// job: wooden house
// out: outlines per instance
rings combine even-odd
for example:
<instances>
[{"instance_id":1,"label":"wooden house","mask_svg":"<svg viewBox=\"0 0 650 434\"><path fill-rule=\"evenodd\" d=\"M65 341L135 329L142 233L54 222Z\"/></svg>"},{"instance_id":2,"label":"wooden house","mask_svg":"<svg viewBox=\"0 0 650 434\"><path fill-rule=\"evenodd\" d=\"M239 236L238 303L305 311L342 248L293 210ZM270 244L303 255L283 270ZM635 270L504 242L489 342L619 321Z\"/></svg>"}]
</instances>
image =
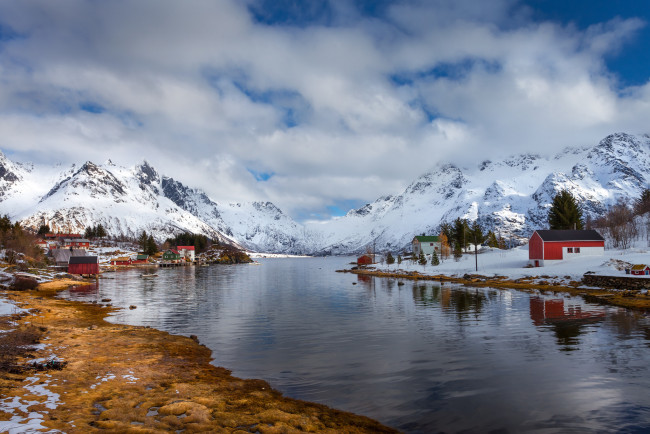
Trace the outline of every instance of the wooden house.
<instances>
[{"instance_id":1,"label":"wooden house","mask_svg":"<svg viewBox=\"0 0 650 434\"><path fill-rule=\"evenodd\" d=\"M534 232L529 241L529 264L536 267L544 266L545 264L564 260L581 256L596 256L604 254L604 239L596 230L538 230Z\"/></svg>"},{"instance_id":2,"label":"wooden house","mask_svg":"<svg viewBox=\"0 0 650 434\"><path fill-rule=\"evenodd\" d=\"M90 247L90 242L88 239L80 238L69 238L64 240L65 247L70 247L74 249L81 249L88 250Z\"/></svg>"},{"instance_id":3,"label":"wooden house","mask_svg":"<svg viewBox=\"0 0 650 434\"><path fill-rule=\"evenodd\" d=\"M365 254L357 258L357 265L369 265L373 263L374 262L372 254Z\"/></svg>"},{"instance_id":4,"label":"wooden house","mask_svg":"<svg viewBox=\"0 0 650 434\"><path fill-rule=\"evenodd\" d=\"M190 261L194 262L195 258L195 247L193 246L177 246L177 251L184 257Z\"/></svg>"},{"instance_id":5,"label":"wooden house","mask_svg":"<svg viewBox=\"0 0 650 434\"><path fill-rule=\"evenodd\" d=\"M131 264L148 264L149 262L148 260L149 256L145 254L138 254L135 260L132 260Z\"/></svg>"},{"instance_id":6,"label":"wooden house","mask_svg":"<svg viewBox=\"0 0 650 434\"><path fill-rule=\"evenodd\" d=\"M68 273L72 274L89 275L94 275L99 274L99 265L97 256L71 256L69 262L68 269Z\"/></svg>"},{"instance_id":7,"label":"wooden house","mask_svg":"<svg viewBox=\"0 0 650 434\"><path fill-rule=\"evenodd\" d=\"M163 261L167 261L176 262L180 261L182 258L181 254L176 250L174 249L169 249L164 252L163 251L162 259Z\"/></svg>"},{"instance_id":8,"label":"wooden house","mask_svg":"<svg viewBox=\"0 0 650 434\"><path fill-rule=\"evenodd\" d=\"M131 265L132 261L130 257L117 257L119 258L115 258L111 259L110 264L113 265L118 266L122 266Z\"/></svg>"},{"instance_id":9,"label":"wooden house","mask_svg":"<svg viewBox=\"0 0 650 434\"><path fill-rule=\"evenodd\" d=\"M440 256L441 244L440 240L438 236L416 236L412 241L412 247L413 253L417 258L421 252L425 255L431 255L435 251Z\"/></svg>"},{"instance_id":10,"label":"wooden house","mask_svg":"<svg viewBox=\"0 0 650 434\"><path fill-rule=\"evenodd\" d=\"M632 266L630 270L630 274L635 275L650 275L650 266L649 266L645 264L637 264Z\"/></svg>"}]
</instances>

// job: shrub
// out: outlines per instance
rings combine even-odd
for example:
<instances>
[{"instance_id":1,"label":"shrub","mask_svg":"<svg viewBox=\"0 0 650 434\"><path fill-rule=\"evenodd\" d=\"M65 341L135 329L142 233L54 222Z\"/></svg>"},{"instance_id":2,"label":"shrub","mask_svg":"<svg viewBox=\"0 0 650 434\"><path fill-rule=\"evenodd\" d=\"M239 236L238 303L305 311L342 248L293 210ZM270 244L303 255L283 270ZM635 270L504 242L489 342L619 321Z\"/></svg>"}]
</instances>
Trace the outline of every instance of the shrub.
<instances>
[{"instance_id":1,"label":"shrub","mask_svg":"<svg viewBox=\"0 0 650 434\"><path fill-rule=\"evenodd\" d=\"M16 276L12 285L11 289L20 291L25 290L30 290L35 289L38 285L38 281L32 278L20 276Z\"/></svg>"}]
</instances>

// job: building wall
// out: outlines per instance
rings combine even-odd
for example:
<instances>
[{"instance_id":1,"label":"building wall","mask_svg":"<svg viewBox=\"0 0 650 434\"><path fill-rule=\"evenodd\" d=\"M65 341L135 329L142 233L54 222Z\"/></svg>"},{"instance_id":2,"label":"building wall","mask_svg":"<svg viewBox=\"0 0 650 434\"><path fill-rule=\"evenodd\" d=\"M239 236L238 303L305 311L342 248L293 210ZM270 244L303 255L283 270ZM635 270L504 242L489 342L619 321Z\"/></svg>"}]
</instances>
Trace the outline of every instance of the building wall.
<instances>
[{"instance_id":1,"label":"building wall","mask_svg":"<svg viewBox=\"0 0 650 434\"><path fill-rule=\"evenodd\" d=\"M529 260L544 260L544 247L543 242L540 236L535 232L531 238L529 242Z\"/></svg>"},{"instance_id":2,"label":"building wall","mask_svg":"<svg viewBox=\"0 0 650 434\"><path fill-rule=\"evenodd\" d=\"M565 255L568 247L573 247L571 248L580 247L581 249L581 254L574 254L575 256L588 254L589 255L599 255L604 253L604 242L598 241L573 241L569 242L564 241L560 242L544 242L544 260L560 260L565 259Z\"/></svg>"}]
</instances>

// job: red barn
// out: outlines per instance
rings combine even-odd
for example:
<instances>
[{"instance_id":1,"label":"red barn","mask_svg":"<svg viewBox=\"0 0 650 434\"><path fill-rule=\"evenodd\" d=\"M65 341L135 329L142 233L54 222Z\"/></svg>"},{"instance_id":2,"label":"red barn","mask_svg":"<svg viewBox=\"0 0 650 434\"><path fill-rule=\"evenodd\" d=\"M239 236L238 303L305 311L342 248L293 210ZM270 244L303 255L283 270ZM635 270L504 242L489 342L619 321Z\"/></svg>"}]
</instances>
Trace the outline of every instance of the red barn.
<instances>
[{"instance_id":1,"label":"red barn","mask_svg":"<svg viewBox=\"0 0 650 434\"><path fill-rule=\"evenodd\" d=\"M68 273L73 274L99 274L98 256L71 256L69 261L68 268Z\"/></svg>"},{"instance_id":2,"label":"red barn","mask_svg":"<svg viewBox=\"0 0 650 434\"><path fill-rule=\"evenodd\" d=\"M357 260L357 264L360 265L369 265L373 263L373 260L372 255L368 254L360 256Z\"/></svg>"},{"instance_id":3,"label":"red barn","mask_svg":"<svg viewBox=\"0 0 650 434\"><path fill-rule=\"evenodd\" d=\"M596 230L538 230L534 232L529 241L529 264L538 267L544 266L545 264L572 258L583 256L604 255L604 239Z\"/></svg>"}]
</instances>

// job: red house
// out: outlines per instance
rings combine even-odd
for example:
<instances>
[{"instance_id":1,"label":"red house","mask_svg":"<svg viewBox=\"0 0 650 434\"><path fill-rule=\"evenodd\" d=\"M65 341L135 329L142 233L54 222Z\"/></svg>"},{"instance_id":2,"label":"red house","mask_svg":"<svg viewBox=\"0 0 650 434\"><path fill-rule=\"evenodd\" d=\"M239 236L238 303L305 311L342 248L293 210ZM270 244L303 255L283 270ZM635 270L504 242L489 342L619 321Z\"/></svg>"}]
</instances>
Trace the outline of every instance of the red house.
<instances>
[{"instance_id":1,"label":"red house","mask_svg":"<svg viewBox=\"0 0 650 434\"><path fill-rule=\"evenodd\" d=\"M595 256L604 254L604 239L596 230L538 230L534 232L529 241L529 264L539 268L547 263L551 263L581 256Z\"/></svg>"},{"instance_id":2,"label":"red house","mask_svg":"<svg viewBox=\"0 0 650 434\"><path fill-rule=\"evenodd\" d=\"M630 273L633 275L650 275L650 266L643 264L636 264L631 267L631 269Z\"/></svg>"},{"instance_id":3,"label":"red house","mask_svg":"<svg viewBox=\"0 0 650 434\"><path fill-rule=\"evenodd\" d=\"M75 249L83 249L88 250L90 247L90 241L86 239L81 238L78 238L74 239L65 239L64 243L66 247L71 247Z\"/></svg>"},{"instance_id":4,"label":"red house","mask_svg":"<svg viewBox=\"0 0 650 434\"><path fill-rule=\"evenodd\" d=\"M368 254L366 254L359 257L358 257L357 261L357 265L369 265L373 263L373 260L372 255Z\"/></svg>"},{"instance_id":5,"label":"red house","mask_svg":"<svg viewBox=\"0 0 650 434\"><path fill-rule=\"evenodd\" d=\"M112 264L110 265L117 265L120 266L129 265L133 264L131 258L127 257L120 257L112 259L111 259L110 263Z\"/></svg>"},{"instance_id":6,"label":"red house","mask_svg":"<svg viewBox=\"0 0 650 434\"><path fill-rule=\"evenodd\" d=\"M97 256L71 256L69 261L68 268L68 273L73 274L83 274L94 275L99 274L99 265Z\"/></svg>"}]
</instances>

